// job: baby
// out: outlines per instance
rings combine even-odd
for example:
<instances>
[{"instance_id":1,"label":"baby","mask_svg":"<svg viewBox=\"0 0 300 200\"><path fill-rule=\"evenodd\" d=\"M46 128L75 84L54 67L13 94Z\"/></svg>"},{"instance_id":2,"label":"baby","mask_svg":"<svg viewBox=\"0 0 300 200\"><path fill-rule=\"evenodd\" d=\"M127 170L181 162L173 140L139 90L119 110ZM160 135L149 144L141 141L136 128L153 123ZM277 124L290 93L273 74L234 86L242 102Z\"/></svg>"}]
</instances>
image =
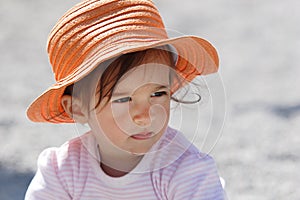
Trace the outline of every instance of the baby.
<instances>
[{"instance_id":1,"label":"baby","mask_svg":"<svg viewBox=\"0 0 300 200\"><path fill-rule=\"evenodd\" d=\"M198 75L216 72L218 67L217 53L210 43L198 37L187 36L176 38L168 38L160 15L152 1L148 0L86 0L76 5L59 20L49 36L48 45L49 58L55 75L56 83L33 102L28 109L27 114L32 121L39 122L88 124L90 131L69 141L57 148L48 148L41 153L38 160L38 170L27 191L25 199L144 199L196 199L225 199L224 194L214 161L210 156L202 153L184 137L184 134L168 126L170 114L170 104L172 100L185 103L174 95Z\"/></svg>"}]
</instances>

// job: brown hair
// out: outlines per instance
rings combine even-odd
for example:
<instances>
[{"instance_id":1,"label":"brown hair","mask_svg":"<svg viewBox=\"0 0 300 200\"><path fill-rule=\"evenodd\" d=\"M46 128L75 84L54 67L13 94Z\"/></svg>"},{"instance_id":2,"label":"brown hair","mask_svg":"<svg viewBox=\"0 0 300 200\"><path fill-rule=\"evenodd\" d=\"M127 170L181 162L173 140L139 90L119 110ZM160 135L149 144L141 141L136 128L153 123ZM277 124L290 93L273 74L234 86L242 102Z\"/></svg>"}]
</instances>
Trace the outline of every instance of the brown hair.
<instances>
[{"instance_id":1,"label":"brown hair","mask_svg":"<svg viewBox=\"0 0 300 200\"><path fill-rule=\"evenodd\" d=\"M148 49L147 50L130 53L122 55L116 58L112 59L100 64L97 68L88 75L81 80L67 87L63 95L74 95L77 97L79 97L88 110L91 110L89 103L90 98L85 97L91 97L98 93L99 94L99 98L96 104L95 108L97 108L105 97L107 97L107 101L104 103L108 103L112 96L115 87L123 75L127 73L130 70L136 67L145 62L146 59L151 61L149 62L156 62L158 56L162 57L166 62L165 64L174 69L176 61L175 54L170 51L168 46L164 46L164 47ZM170 85L176 78L176 85L181 84L181 82L174 70L170 70ZM97 81L97 87L94 86L95 81Z\"/></svg>"}]
</instances>

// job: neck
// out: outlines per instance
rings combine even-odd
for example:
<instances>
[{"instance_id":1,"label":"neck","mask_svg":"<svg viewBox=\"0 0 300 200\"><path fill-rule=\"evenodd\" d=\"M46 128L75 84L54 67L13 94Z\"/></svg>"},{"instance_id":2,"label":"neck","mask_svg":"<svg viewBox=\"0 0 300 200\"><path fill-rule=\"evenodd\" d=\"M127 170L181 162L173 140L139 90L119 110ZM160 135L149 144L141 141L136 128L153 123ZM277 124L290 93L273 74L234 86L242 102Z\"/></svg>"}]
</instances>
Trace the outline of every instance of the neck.
<instances>
[{"instance_id":1,"label":"neck","mask_svg":"<svg viewBox=\"0 0 300 200\"><path fill-rule=\"evenodd\" d=\"M125 171L121 171L108 166L101 162L100 165L100 166L104 172L108 175L112 177L121 177L129 173Z\"/></svg>"},{"instance_id":2,"label":"neck","mask_svg":"<svg viewBox=\"0 0 300 200\"><path fill-rule=\"evenodd\" d=\"M112 177L120 177L126 175L136 167L143 157L143 155L133 155L127 152L121 151L117 152L113 151L107 151L107 149L106 149L102 151L100 146L99 151L101 159L100 167L101 167L104 172L108 175Z\"/></svg>"}]
</instances>

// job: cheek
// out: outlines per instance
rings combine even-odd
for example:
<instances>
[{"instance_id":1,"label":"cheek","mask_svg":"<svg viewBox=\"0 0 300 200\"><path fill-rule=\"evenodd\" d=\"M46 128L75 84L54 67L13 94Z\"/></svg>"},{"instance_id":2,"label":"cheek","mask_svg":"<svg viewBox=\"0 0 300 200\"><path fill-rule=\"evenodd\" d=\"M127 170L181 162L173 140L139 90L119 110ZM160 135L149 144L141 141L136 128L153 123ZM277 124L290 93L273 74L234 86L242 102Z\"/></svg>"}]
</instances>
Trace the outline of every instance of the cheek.
<instances>
[{"instance_id":1,"label":"cheek","mask_svg":"<svg viewBox=\"0 0 300 200\"><path fill-rule=\"evenodd\" d=\"M163 131L168 123L170 114L170 109L169 105L165 105L157 104L151 107L150 113L152 122L152 126L157 133Z\"/></svg>"},{"instance_id":2,"label":"cheek","mask_svg":"<svg viewBox=\"0 0 300 200\"><path fill-rule=\"evenodd\" d=\"M111 116L115 127L116 127L125 134L127 135L131 135L134 130L135 130L133 121L130 114L129 109L129 103L122 103L120 104L111 104L110 113Z\"/></svg>"},{"instance_id":3,"label":"cheek","mask_svg":"<svg viewBox=\"0 0 300 200\"><path fill-rule=\"evenodd\" d=\"M102 132L107 135L111 133L109 132L114 132L114 131L116 128L112 112L109 105L104 105L106 106L100 106L94 110L90 113L91 118L90 123L91 128L98 132L98 131Z\"/></svg>"},{"instance_id":4,"label":"cheek","mask_svg":"<svg viewBox=\"0 0 300 200\"><path fill-rule=\"evenodd\" d=\"M110 107L111 106L106 106L105 108L101 110L97 116L98 122L101 127L105 127L106 130L113 129L117 128L116 127L116 116L115 114ZM121 118L120 115L119 118Z\"/></svg>"},{"instance_id":5,"label":"cheek","mask_svg":"<svg viewBox=\"0 0 300 200\"><path fill-rule=\"evenodd\" d=\"M100 126L102 130L109 138L113 138L115 137L120 139L128 136L131 135L133 130L131 121L132 121L129 115L128 110L128 106L125 105L127 104L108 104L99 112L97 116L98 126Z\"/></svg>"},{"instance_id":6,"label":"cheek","mask_svg":"<svg viewBox=\"0 0 300 200\"><path fill-rule=\"evenodd\" d=\"M121 144L125 139L126 141L127 136L118 126L116 123L112 113L110 109L102 109L102 110L98 112L94 120L93 121L93 129L95 134L97 134L99 140L103 142L103 141L108 143L111 144L116 145ZM103 139L104 136L107 139Z\"/></svg>"}]
</instances>

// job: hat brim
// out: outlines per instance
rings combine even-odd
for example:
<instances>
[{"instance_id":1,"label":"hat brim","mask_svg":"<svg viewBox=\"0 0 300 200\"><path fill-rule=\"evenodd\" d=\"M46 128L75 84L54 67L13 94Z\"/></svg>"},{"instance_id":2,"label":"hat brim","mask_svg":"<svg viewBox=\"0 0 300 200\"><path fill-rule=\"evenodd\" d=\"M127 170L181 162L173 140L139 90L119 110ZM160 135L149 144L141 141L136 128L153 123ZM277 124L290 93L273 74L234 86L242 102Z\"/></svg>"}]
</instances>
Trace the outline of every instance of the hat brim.
<instances>
[{"instance_id":1,"label":"hat brim","mask_svg":"<svg viewBox=\"0 0 300 200\"><path fill-rule=\"evenodd\" d=\"M41 95L33 101L27 110L27 115L30 120L34 122L66 123L74 123L74 121L64 110L61 103L61 99L67 86L72 84L84 77L97 67L101 63L107 60L127 53L145 50L151 48L167 45L171 45L175 48L178 58L176 65L176 70L188 81L190 81L198 75L204 75L216 72L218 70L219 62L218 55L215 48L207 41L201 38L193 36L182 36L184 37L173 38L156 41L140 42L133 45L127 46L113 50L104 54L100 55L96 52L81 64L85 65L84 70L77 73L71 77L69 77L60 82L55 84L50 87Z\"/></svg>"}]
</instances>

